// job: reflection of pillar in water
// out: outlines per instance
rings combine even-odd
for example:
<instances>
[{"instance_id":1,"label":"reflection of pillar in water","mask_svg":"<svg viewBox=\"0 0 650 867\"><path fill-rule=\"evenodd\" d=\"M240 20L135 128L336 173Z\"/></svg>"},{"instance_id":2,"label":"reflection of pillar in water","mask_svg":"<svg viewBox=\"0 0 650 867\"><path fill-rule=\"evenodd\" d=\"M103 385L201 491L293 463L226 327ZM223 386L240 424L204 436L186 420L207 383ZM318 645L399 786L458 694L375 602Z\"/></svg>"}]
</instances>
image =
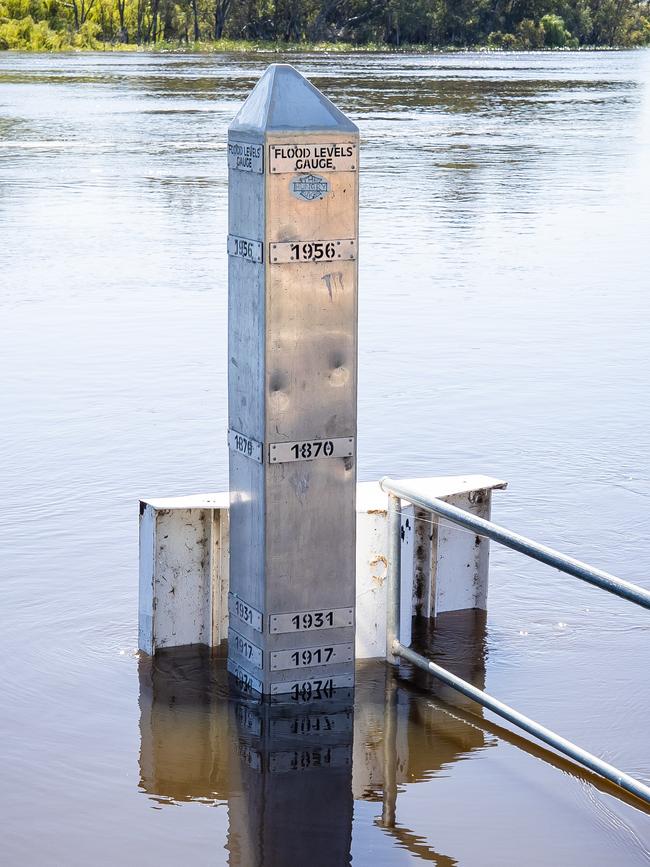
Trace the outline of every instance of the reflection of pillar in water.
<instances>
[{"instance_id":1,"label":"reflection of pillar in water","mask_svg":"<svg viewBox=\"0 0 650 867\"><path fill-rule=\"evenodd\" d=\"M335 698L309 701L286 699L273 703L242 700L232 705L231 714L238 732L238 742L231 776L233 793L230 800L229 863L235 867L282 867L293 864L308 864L312 867L349 864L353 813L352 786L353 690L338 690Z\"/></svg>"},{"instance_id":2,"label":"reflection of pillar in water","mask_svg":"<svg viewBox=\"0 0 650 867\"><path fill-rule=\"evenodd\" d=\"M186 801L209 798L224 799L228 797L230 736L228 728L227 678L224 666L211 664L209 651L197 647L185 650L162 651L155 657L141 656L139 663L140 697L140 786L149 794L162 800Z\"/></svg>"},{"instance_id":3,"label":"reflection of pillar in water","mask_svg":"<svg viewBox=\"0 0 650 867\"><path fill-rule=\"evenodd\" d=\"M238 867L255 867L307 863L312 867L349 864L352 828L352 789L353 689L337 690L332 697L297 701L285 697L272 703L251 700L229 694L225 660L217 660L204 650L191 649L160 653L154 658L142 657L139 665L140 687L140 785L148 795L160 801L229 800L229 863Z\"/></svg>"},{"instance_id":4,"label":"reflection of pillar in water","mask_svg":"<svg viewBox=\"0 0 650 867\"><path fill-rule=\"evenodd\" d=\"M410 672L403 664L399 673L378 660L358 664L356 690L336 690L334 697L293 700L286 696L263 701L230 692L224 661L199 648L163 652L140 660L140 777L143 790L159 801L229 800L229 831L227 845L230 867L271 867L305 863L311 867L349 864L352 833L353 798L382 803L382 827L416 857L452 864L400 823L399 790L405 784L429 780L473 751L494 743L459 707L454 693L446 692L443 703L432 698L430 686L422 693L403 682ZM484 618L469 614L439 617L426 642L433 656L480 687L484 680ZM453 696L455 707L445 705ZM444 643L444 658L437 650Z\"/></svg>"}]
</instances>

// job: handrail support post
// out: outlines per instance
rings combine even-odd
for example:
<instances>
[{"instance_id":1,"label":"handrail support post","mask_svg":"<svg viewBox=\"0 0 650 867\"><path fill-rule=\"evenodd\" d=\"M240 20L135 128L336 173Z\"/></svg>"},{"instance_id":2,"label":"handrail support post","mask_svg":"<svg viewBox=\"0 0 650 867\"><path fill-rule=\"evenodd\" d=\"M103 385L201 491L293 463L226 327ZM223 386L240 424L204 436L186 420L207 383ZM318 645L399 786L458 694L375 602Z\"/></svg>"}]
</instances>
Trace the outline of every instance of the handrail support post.
<instances>
[{"instance_id":1,"label":"handrail support post","mask_svg":"<svg viewBox=\"0 0 650 867\"><path fill-rule=\"evenodd\" d=\"M401 499L395 495L389 492L388 513L388 551L386 625L386 658L389 663L395 665L399 664L399 659L394 652L394 645L399 639L400 609L401 550Z\"/></svg>"}]
</instances>

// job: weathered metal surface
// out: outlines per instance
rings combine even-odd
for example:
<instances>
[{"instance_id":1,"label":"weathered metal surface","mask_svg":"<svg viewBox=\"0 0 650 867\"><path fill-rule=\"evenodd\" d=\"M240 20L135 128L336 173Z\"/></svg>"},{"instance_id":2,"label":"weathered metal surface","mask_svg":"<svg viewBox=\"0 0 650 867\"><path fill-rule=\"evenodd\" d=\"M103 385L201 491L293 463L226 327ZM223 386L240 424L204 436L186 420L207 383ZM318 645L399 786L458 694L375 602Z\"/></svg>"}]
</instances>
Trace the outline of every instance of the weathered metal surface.
<instances>
[{"instance_id":1,"label":"weathered metal surface","mask_svg":"<svg viewBox=\"0 0 650 867\"><path fill-rule=\"evenodd\" d=\"M211 545L211 511L204 508L185 508L159 511L143 503L140 528L140 589L139 612L139 648L150 654L164 647L194 644L210 644L212 637L212 582L209 552Z\"/></svg>"},{"instance_id":2,"label":"weathered metal surface","mask_svg":"<svg viewBox=\"0 0 650 867\"><path fill-rule=\"evenodd\" d=\"M229 510L226 505L222 508L211 508L211 535L209 552L210 556L210 568L212 595L212 636L210 646L218 646L227 636L229 619L228 600L229 578L230 571L229 564Z\"/></svg>"},{"instance_id":3,"label":"weathered metal surface","mask_svg":"<svg viewBox=\"0 0 650 867\"><path fill-rule=\"evenodd\" d=\"M489 540L482 536L464 530L442 518L430 514L427 519L437 527L437 542L434 552L435 580L433 586L433 614L475 608L487 610L487 599L489 564ZM491 500L488 492L479 490L468 494L460 494L446 498L445 502L481 518L490 520Z\"/></svg>"},{"instance_id":4,"label":"weathered metal surface","mask_svg":"<svg viewBox=\"0 0 650 867\"><path fill-rule=\"evenodd\" d=\"M245 631L236 612L229 614L229 607L238 606L243 619L251 628L246 636L259 647L263 612L242 598L229 597L229 513L227 493L148 500L141 504L139 648L151 654L158 647L173 647L183 643L216 645L227 636L229 622L240 634ZM266 629L271 635L296 630L292 619L298 616L305 646L322 641L316 637L324 628L328 643L345 626L355 625L356 658L384 657L386 638L387 498L376 481L357 485L356 604L348 607L274 611L266 615ZM487 586L488 540L483 538L477 547L474 533L450 532L438 548L436 518L415 509L415 544L405 543L401 553L404 586L401 598L403 639L410 613L439 615L435 608L436 592L439 609L454 602L462 606L475 601L477 588L483 593ZM454 503L471 513L489 514L490 490L505 486L501 481L483 476L467 476L406 480L421 493ZM176 551L176 570L185 586L184 594L169 593L161 607L169 571L169 550ZM194 534L188 549L188 524L197 528L203 520L206 533ZM192 613L192 632L188 632L189 620L181 630L176 621L185 619L185 607ZM402 526L411 513L405 501L400 509ZM410 582L413 586L411 606L408 600ZM166 546L157 553L157 540ZM329 628L329 612L335 625Z\"/></svg>"},{"instance_id":5,"label":"weathered metal surface","mask_svg":"<svg viewBox=\"0 0 650 867\"><path fill-rule=\"evenodd\" d=\"M235 606L252 629L248 637L259 646L256 634L262 631L262 612L243 599L229 596L229 514L227 493L184 497L172 497L142 502L140 524L140 585L139 648L151 654L158 647L173 647L184 644L216 645L227 637L229 616L236 631L242 631ZM319 634L317 614L321 614L328 638L341 626L348 625L347 613L354 615L356 658L384 657L386 640L387 497L376 482L362 482L357 486L356 605L340 609L324 608L290 612L273 612L267 616L268 633L295 626L290 620L298 616L303 634L312 638L304 644L314 643L314 636ZM405 545L401 553L403 582L413 584L411 613L439 615L443 606L475 604L477 589L483 599L487 588L488 540L482 537L477 546L475 534L464 532L450 533L439 549L437 539L438 522L430 513L426 516L415 510L415 546ZM483 476L455 476L407 481L421 493L460 505L464 510L489 515L491 491L505 486L503 482ZM184 594L168 594L165 606L153 606L169 574L169 547L156 554L157 538L177 552L177 569L186 588ZM409 590L404 585L401 598L401 633L405 641ZM193 536L191 549L187 548L189 525L196 526L202 519L207 532ZM177 618L185 619L185 607L192 613L192 632L177 627ZM403 502L401 519L404 523L409 507ZM330 630L327 615L331 610L335 625ZM307 630L307 615L313 616L313 627ZM206 574L209 585L207 602L205 596Z\"/></svg>"},{"instance_id":6,"label":"weathered metal surface","mask_svg":"<svg viewBox=\"0 0 650 867\"><path fill-rule=\"evenodd\" d=\"M230 451L230 487L231 591L264 615L262 636L254 636L252 626L241 623L241 634L264 650L264 667L260 676L265 693L291 691L292 671L270 672L271 654L307 648L314 640L301 632L269 633L267 617L273 613L354 607L355 550L357 289L357 260L337 254L338 249L349 251L358 234L358 131L321 93L289 66L273 65L267 70L231 125L229 189L229 235L262 243L265 250L276 250L278 262L260 262L246 243L240 246L245 255L229 256L229 428L264 446L262 465L252 460L254 448L241 440ZM331 644L354 644L354 625L332 628ZM353 673L353 660L337 661L327 669L331 677ZM261 174L255 171L257 157L247 153L245 142L263 149Z\"/></svg>"},{"instance_id":7,"label":"weathered metal surface","mask_svg":"<svg viewBox=\"0 0 650 867\"><path fill-rule=\"evenodd\" d=\"M400 510L400 539L401 543L400 560L401 579L400 584L399 617L399 636L402 643L408 647L411 643L412 620L414 605L413 595L414 591L415 572L417 567L415 521L415 508L402 503Z\"/></svg>"}]
</instances>

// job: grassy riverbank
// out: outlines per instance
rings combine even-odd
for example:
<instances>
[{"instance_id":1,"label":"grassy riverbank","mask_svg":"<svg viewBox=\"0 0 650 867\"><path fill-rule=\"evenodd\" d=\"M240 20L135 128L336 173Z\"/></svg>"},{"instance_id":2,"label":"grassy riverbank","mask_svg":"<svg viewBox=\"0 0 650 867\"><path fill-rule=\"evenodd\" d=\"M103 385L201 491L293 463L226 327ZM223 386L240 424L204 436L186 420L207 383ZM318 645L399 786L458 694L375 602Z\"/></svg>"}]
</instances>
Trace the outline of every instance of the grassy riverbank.
<instances>
[{"instance_id":1,"label":"grassy riverbank","mask_svg":"<svg viewBox=\"0 0 650 867\"><path fill-rule=\"evenodd\" d=\"M231 0L0 0L0 50L49 51L91 50L224 52L231 51L302 52L399 51L423 52L472 49L530 50L599 47L629 48L650 44L650 5L644 0L537 0L533 3L503 4L494 0L464 0L460 5L447 0L386 0L381 5L372 0L303 0L290 3L278 0L250 0L245 4L236 4Z\"/></svg>"},{"instance_id":2,"label":"grassy riverbank","mask_svg":"<svg viewBox=\"0 0 650 867\"><path fill-rule=\"evenodd\" d=\"M612 46L572 45L559 48L535 48L519 45L491 45L487 44L462 47L451 45L405 44L394 46L379 43L355 44L347 42L287 42L264 40L241 40L227 39L193 42L162 40L155 43L127 43L104 40L84 33L66 35L47 33L37 26L29 41L21 40L21 44L3 47L8 52L51 53L89 52L187 54L265 53L280 54L303 53L342 54L367 53L414 54L457 53L472 51L501 52L530 51L543 52L566 51L616 51L629 49L629 46Z\"/></svg>"}]
</instances>

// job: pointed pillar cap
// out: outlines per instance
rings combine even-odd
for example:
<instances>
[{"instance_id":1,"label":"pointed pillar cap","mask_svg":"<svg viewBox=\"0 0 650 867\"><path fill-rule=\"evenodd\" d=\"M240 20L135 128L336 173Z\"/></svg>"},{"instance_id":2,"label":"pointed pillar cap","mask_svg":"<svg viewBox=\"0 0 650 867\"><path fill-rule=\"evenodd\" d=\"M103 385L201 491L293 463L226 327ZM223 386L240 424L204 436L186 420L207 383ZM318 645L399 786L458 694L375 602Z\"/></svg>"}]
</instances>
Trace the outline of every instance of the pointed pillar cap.
<instances>
[{"instance_id":1,"label":"pointed pillar cap","mask_svg":"<svg viewBox=\"0 0 650 867\"><path fill-rule=\"evenodd\" d=\"M229 127L229 132L261 135L279 132L334 132L356 134L359 129L337 107L290 64L271 64L261 77Z\"/></svg>"}]
</instances>

